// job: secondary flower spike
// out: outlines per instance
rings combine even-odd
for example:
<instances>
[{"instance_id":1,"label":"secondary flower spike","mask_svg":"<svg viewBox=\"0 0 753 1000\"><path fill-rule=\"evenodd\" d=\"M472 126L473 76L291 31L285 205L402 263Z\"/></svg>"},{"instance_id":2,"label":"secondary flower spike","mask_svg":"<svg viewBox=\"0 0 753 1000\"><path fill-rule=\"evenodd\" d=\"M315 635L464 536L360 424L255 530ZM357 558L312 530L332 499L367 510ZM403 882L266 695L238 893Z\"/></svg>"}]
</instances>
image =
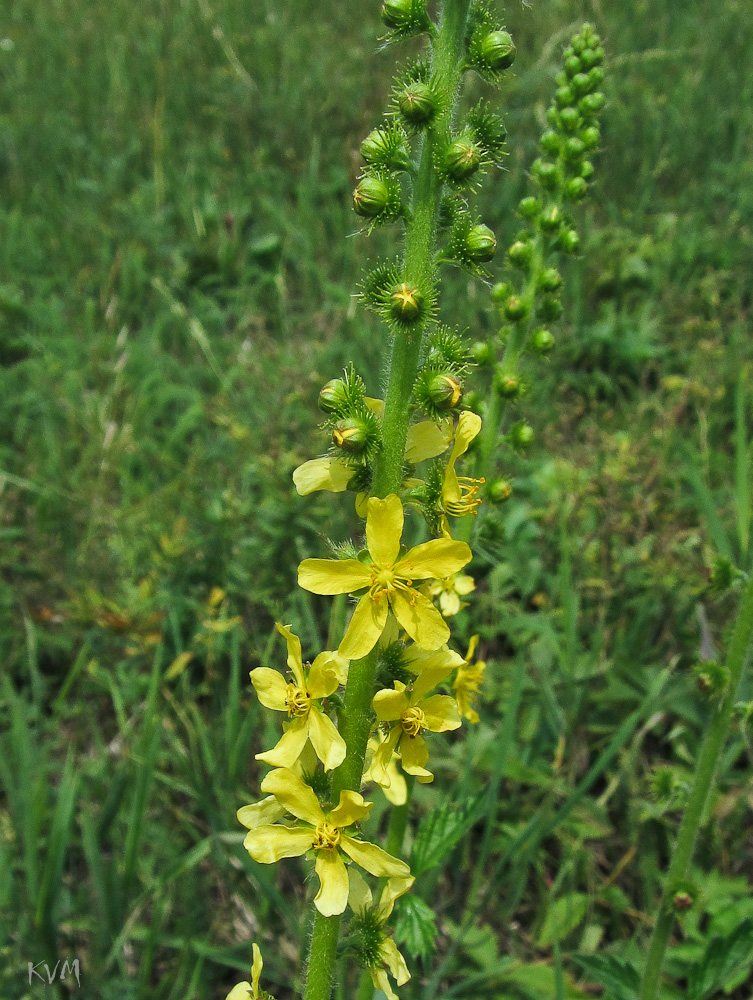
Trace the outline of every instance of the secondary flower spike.
<instances>
[{"instance_id":1,"label":"secondary flower spike","mask_svg":"<svg viewBox=\"0 0 753 1000\"><path fill-rule=\"evenodd\" d=\"M261 667L251 671L250 676L260 702L267 708L287 713L290 720L285 733L273 749L257 754L255 758L277 767L290 767L298 760L308 740L327 771L341 764L346 754L346 744L329 717L320 711L315 702L334 693L338 686L346 681L347 663L338 653L327 651L318 655L308 670L303 667L300 640L287 627L277 623L276 627L286 640L288 648L288 664L295 682L287 682L281 673L270 668Z\"/></svg>"},{"instance_id":2,"label":"secondary flower spike","mask_svg":"<svg viewBox=\"0 0 753 1000\"><path fill-rule=\"evenodd\" d=\"M322 915L330 916L342 913L347 905L349 890L348 874L341 852L374 876L392 878L410 878L409 865L387 854L381 847L348 836L343 830L367 818L374 803L366 803L359 793L347 790L341 792L338 805L325 814L314 791L292 770L284 768L271 771L261 783L261 791L273 794L284 809L305 824L292 827L281 825L265 825L250 830L244 841L244 846L255 861L265 864L271 864L285 857L299 857L313 849L316 853L316 872L320 880L320 888L313 902Z\"/></svg>"},{"instance_id":3,"label":"secondary flower spike","mask_svg":"<svg viewBox=\"0 0 753 1000\"><path fill-rule=\"evenodd\" d=\"M368 500L366 530L369 564L354 559L342 560L306 559L299 566L298 582L300 586L314 593L326 595L351 593L367 588L367 593L360 599L338 651L340 655L349 659L361 658L371 651L384 630L390 609L410 637L423 649L435 650L448 640L450 631L442 616L429 599L413 587L413 580L444 579L458 571L471 560L472 554L468 544L447 539L434 539L416 546L400 557L400 543L404 521L403 504L394 493L383 500L373 497Z\"/></svg>"}]
</instances>

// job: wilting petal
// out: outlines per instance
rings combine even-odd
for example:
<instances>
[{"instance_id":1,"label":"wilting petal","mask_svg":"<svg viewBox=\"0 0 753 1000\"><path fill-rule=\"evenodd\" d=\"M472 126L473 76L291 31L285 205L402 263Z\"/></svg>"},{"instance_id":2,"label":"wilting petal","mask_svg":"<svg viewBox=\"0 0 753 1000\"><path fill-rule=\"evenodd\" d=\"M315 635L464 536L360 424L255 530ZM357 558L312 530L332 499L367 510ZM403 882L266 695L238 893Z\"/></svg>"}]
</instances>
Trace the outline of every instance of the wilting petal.
<instances>
[{"instance_id":1,"label":"wilting petal","mask_svg":"<svg viewBox=\"0 0 753 1000\"><path fill-rule=\"evenodd\" d=\"M284 816L286 811L280 804L274 796L270 795L258 802L240 808L236 814L240 823L248 829L255 829L261 826L273 824Z\"/></svg>"},{"instance_id":2,"label":"wilting petal","mask_svg":"<svg viewBox=\"0 0 753 1000\"><path fill-rule=\"evenodd\" d=\"M444 419L439 425L431 421L422 421L412 425L408 428L406 440L405 460L412 464L416 464L426 459L433 458L443 453L449 445L452 435L453 428L451 419Z\"/></svg>"},{"instance_id":3,"label":"wilting petal","mask_svg":"<svg viewBox=\"0 0 753 1000\"><path fill-rule=\"evenodd\" d=\"M315 906L323 916L331 916L341 914L345 909L348 901L349 883L346 867L336 848L325 848L317 851L316 863L315 868L321 884L314 901Z\"/></svg>"},{"instance_id":4,"label":"wilting petal","mask_svg":"<svg viewBox=\"0 0 753 1000\"><path fill-rule=\"evenodd\" d=\"M401 682L395 681L395 690L382 689L374 696L372 704L378 718L382 721L396 722L409 707L409 699L405 692L406 686Z\"/></svg>"},{"instance_id":5,"label":"wilting petal","mask_svg":"<svg viewBox=\"0 0 753 1000\"><path fill-rule=\"evenodd\" d=\"M414 580L421 579L445 579L459 570L472 559L472 553L467 543L444 539L433 539L411 548L395 567L395 571L400 575Z\"/></svg>"},{"instance_id":6,"label":"wilting petal","mask_svg":"<svg viewBox=\"0 0 753 1000\"><path fill-rule=\"evenodd\" d=\"M317 655L308 673L308 678L305 686L311 697L317 700L332 695L341 682L339 677L343 674L339 665L348 662L334 653L327 652Z\"/></svg>"},{"instance_id":7,"label":"wilting petal","mask_svg":"<svg viewBox=\"0 0 753 1000\"><path fill-rule=\"evenodd\" d=\"M299 758L308 738L309 728L308 717L299 717L292 720L281 738L273 748L255 755L255 759L265 762L276 768L291 768ZM262 790L267 790L262 785Z\"/></svg>"},{"instance_id":8,"label":"wilting petal","mask_svg":"<svg viewBox=\"0 0 753 1000\"><path fill-rule=\"evenodd\" d=\"M380 954L390 971L398 986L404 985L411 977L403 956L399 951L392 938L386 938L383 942L380 948Z\"/></svg>"},{"instance_id":9,"label":"wilting petal","mask_svg":"<svg viewBox=\"0 0 753 1000\"><path fill-rule=\"evenodd\" d=\"M259 986L260 978L263 967L263 962L260 949L255 942L252 945L252 953L253 955L252 970L253 997L259 997Z\"/></svg>"},{"instance_id":10,"label":"wilting petal","mask_svg":"<svg viewBox=\"0 0 753 1000\"><path fill-rule=\"evenodd\" d=\"M347 870L349 881L349 897L348 902L351 908L354 913L359 913L372 905L372 894L370 889L363 877L355 866L349 866Z\"/></svg>"},{"instance_id":11,"label":"wilting petal","mask_svg":"<svg viewBox=\"0 0 753 1000\"><path fill-rule=\"evenodd\" d=\"M294 484L299 495L307 495L315 491L324 490L335 492L341 492L346 490L349 482L355 471L341 459L334 457L325 457L306 462L294 470L293 475Z\"/></svg>"},{"instance_id":12,"label":"wilting petal","mask_svg":"<svg viewBox=\"0 0 753 1000\"><path fill-rule=\"evenodd\" d=\"M266 864L274 863L285 857L296 857L304 854L313 846L313 831L300 828L293 828L277 825L270 825L249 831L244 840L244 847L255 861Z\"/></svg>"},{"instance_id":13,"label":"wilting petal","mask_svg":"<svg viewBox=\"0 0 753 1000\"><path fill-rule=\"evenodd\" d=\"M314 593L325 595L332 595L348 593L359 590L370 585L372 572L362 563L354 559L341 560L327 559L304 559L298 567L298 582L301 587Z\"/></svg>"},{"instance_id":14,"label":"wilting petal","mask_svg":"<svg viewBox=\"0 0 753 1000\"><path fill-rule=\"evenodd\" d=\"M287 682L280 672L270 668L260 667L250 671L250 677L260 703L265 707L278 711L287 711Z\"/></svg>"},{"instance_id":15,"label":"wilting petal","mask_svg":"<svg viewBox=\"0 0 753 1000\"><path fill-rule=\"evenodd\" d=\"M325 771L332 770L340 765L344 759L347 751L345 742L329 717L312 705L308 717L308 735L319 759L324 766Z\"/></svg>"},{"instance_id":16,"label":"wilting petal","mask_svg":"<svg viewBox=\"0 0 753 1000\"><path fill-rule=\"evenodd\" d=\"M414 590L410 591L410 600L406 597L402 591L394 590L389 595L393 612L401 625L415 642L425 650L435 650L442 646L450 636L449 628L439 612L428 598Z\"/></svg>"},{"instance_id":17,"label":"wilting petal","mask_svg":"<svg viewBox=\"0 0 753 1000\"><path fill-rule=\"evenodd\" d=\"M460 728L461 722L456 701L453 697L444 695L434 695L420 702L424 712L426 728L433 732L442 732Z\"/></svg>"},{"instance_id":18,"label":"wilting petal","mask_svg":"<svg viewBox=\"0 0 753 1000\"><path fill-rule=\"evenodd\" d=\"M409 737L404 735L400 742L401 761L403 770L408 773L429 781L433 780L433 775L425 767L429 757L428 749L422 736Z\"/></svg>"},{"instance_id":19,"label":"wilting petal","mask_svg":"<svg viewBox=\"0 0 753 1000\"><path fill-rule=\"evenodd\" d=\"M403 504L397 495L392 494L383 500L373 497L369 499L366 528L367 546L372 559L378 566L391 567L395 562L399 554L400 544L404 521Z\"/></svg>"},{"instance_id":20,"label":"wilting petal","mask_svg":"<svg viewBox=\"0 0 753 1000\"><path fill-rule=\"evenodd\" d=\"M316 826L324 821L325 817L315 793L295 772L287 768L281 768L271 772L262 780L261 787L262 792L273 794L288 812L302 820Z\"/></svg>"},{"instance_id":21,"label":"wilting petal","mask_svg":"<svg viewBox=\"0 0 753 1000\"><path fill-rule=\"evenodd\" d=\"M378 916L381 922L385 922L391 914L395 901L409 890L413 885L416 879L412 876L404 878L392 878L388 880L382 892L378 906L377 911Z\"/></svg>"},{"instance_id":22,"label":"wilting petal","mask_svg":"<svg viewBox=\"0 0 753 1000\"><path fill-rule=\"evenodd\" d=\"M330 811L329 822L339 828L346 828L357 822L364 820L369 815L374 803L366 803L360 793L344 789L340 794L340 799L338 805Z\"/></svg>"},{"instance_id":23,"label":"wilting petal","mask_svg":"<svg viewBox=\"0 0 753 1000\"><path fill-rule=\"evenodd\" d=\"M388 609L387 599L383 595L376 599L372 599L369 595L365 595L359 602L354 612L346 633L338 649L340 655L350 660L361 658L370 652L380 637L387 621Z\"/></svg>"},{"instance_id":24,"label":"wilting petal","mask_svg":"<svg viewBox=\"0 0 753 1000\"><path fill-rule=\"evenodd\" d=\"M300 639L292 633L289 627L276 623L276 627L279 633L285 638L288 651L287 663L295 678L296 683L299 688L303 688L305 684L303 672L301 646Z\"/></svg>"},{"instance_id":25,"label":"wilting petal","mask_svg":"<svg viewBox=\"0 0 753 1000\"><path fill-rule=\"evenodd\" d=\"M395 858L376 845L356 840L343 834L340 840L340 847L350 858L367 871L378 877L397 877L404 878L410 876L410 868L406 863Z\"/></svg>"}]
</instances>

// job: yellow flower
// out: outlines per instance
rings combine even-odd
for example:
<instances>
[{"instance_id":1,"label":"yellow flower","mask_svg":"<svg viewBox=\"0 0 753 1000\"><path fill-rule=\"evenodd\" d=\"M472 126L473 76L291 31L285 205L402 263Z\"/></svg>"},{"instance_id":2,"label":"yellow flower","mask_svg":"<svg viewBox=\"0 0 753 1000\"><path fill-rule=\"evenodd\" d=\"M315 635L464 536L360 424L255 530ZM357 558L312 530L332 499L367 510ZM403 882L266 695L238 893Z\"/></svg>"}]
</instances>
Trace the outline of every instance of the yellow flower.
<instances>
[{"instance_id":1,"label":"yellow flower","mask_svg":"<svg viewBox=\"0 0 753 1000\"><path fill-rule=\"evenodd\" d=\"M427 596L438 599L440 611L444 617L450 617L456 615L463 608L467 606L467 602L463 602L459 599L475 589L475 582L471 576L459 573L444 580L430 582L426 587Z\"/></svg>"},{"instance_id":2,"label":"yellow flower","mask_svg":"<svg viewBox=\"0 0 753 1000\"><path fill-rule=\"evenodd\" d=\"M262 791L272 793L285 810L307 825L291 827L280 825L262 825L250 830L244 841L244 846L255 861L266 864L273 863L285 857L298 857L313 849L316 853L315 869L320 881L320 888L314 900L315 906L325 916L340 914L346 907L349 889L348 876L342 853L376 877L409 878L409 866L388 854L378 846L358 840L343 832L347 827L366 819L374 803L366 803L359 793L347 790L341 792L339 804L325 814L313 790L291 769L284 768L271 771L260 784Z\"/></svg>"},{"instance_id":3,"label":"yellow flower","mask_svg":"<svg viewBox=\"0 0 753 1000\"><path fill-rule=\"evenodd\" d=\"M463 411L459 417L453 446L443 478L442 491L442 505L445 515L460 517L470 513L475 514L482 500L477 495L479 487L485 480L457 476L454 466L458 458L466 452L471 442L479 433L482 424L481 417L470 411ZM441 520L441 529L444 536L451 537L447 517L443 516Z\"/></svg>"},{"instance_id":4,"label":"yellow flower","mask_svg":"<svg viewBox=\"0 0 753 1000\"><path fill-rule=\"evenodd\" d=\"M417 777L421 783L433 782L434 776L425 766L428 761L428 749L422 735L423 731L442 732L457 729L461 724L457 703L453 697L444 695L426 696L438 683L446 678L454 665L451 659L448 664L437 668L426 667L418 675L410 692L401 681L394 681L394 690L385 689L377 692L373 700L373 706L379 721L393 723L385 740L375 751L369 771L371 779L385 787L389 781L387 769L393 753L400 754L403 771Z\"/></svg>"},{"instance_id":5,"label":"yellow flower","mask_svg":"<svg viewBox=\"0 0 753 1000\"><path fill-rule=\"evenodd\" d=\"M299 566L298 582L300 586L314 593L329 595L349 593L368 588L368 592L360 599L338 652L348 659L362 658L371 650L384 630L390 609L410 637L425 650L438 649L449 637L449 628L428 598L412 587L413 580L442 579L458 571L471 560L471 551L467 544L449 539L434 539L414 547L400 558L400 543L404 520L403 505L394 493L385 499L369 498L366 535L370 561L368 565L355 559L342 560L306 559Z\"/></svg>"},{"instance_id":6,"label":"yellow flower","mask_svg":"<svg viewBox=\"0 0 753 1000\"><path fill-rule=\"evenodd\" d=\"M389 783L381 787L384 795L391 804L396 806L403 805L407 802L407 783L402 774L398 771L396 758L392 754L386 768L386 776ZM371 762L376 751L386 738L383 734L378 731L369 738L366 758L368 763L363 776L364 783L375 780L371 775Z\"/></svg>"},{"instance_id":7,"label":"yellow flower","mask_svg":"<svg viewBox=\"0 0 753 1000\"><path fill-rule=\"evenodd\" d=\"M474 664L471 664L479 639L479 635L473 635L470 641L464 663L459 669L453 684L455 695L461 715L466 718L472 723L478 723L479 717L473 706L477 697L486 665L485 661L478 661Z\"/></svg>"},{"instance_id":8,"label":"yellow flower","mask_svg":"<svg viewBox=\"0 0 753 1000\"><path fill-rule=\"evenodd\" d=\"M259 981L263 966L262 956L259 948L257 944L253 942L252 949L253 958L252 965L252 981L250 985L247 981L238 984L233 988L226 998L228 1000L262 1000L264 994L259 992Z\"/></svg>"},{"instance_id":9,"label":"yellow flower","mask_svg":"<svg viewBox=\"0 0 753 1000\"><path fill-rule=\"evenodd\" d=\"M272 750L257 754L255 758L276 767L291 767L300 756L309 739L325 770L331 770L343 762L347 746L332 722L316 705L315 701L333 694L339 685L345 682L347 675L347 662L337 653L327 651L318 655L308 670L303 667L300 640L287 627L277 623L276 627L286 640L288 648L288 664L295 682L288 682L279 671L263 667L251 671L250 676L260 702L267 708L287 712L290 721L283 736Z\"/></svg>"},{"instance_id":10,"label":"yellow flower","mask_svg":"<svg viewBox=\"0 0 753 1000\"><path fill-rule=\"evenodd\" d=\"M364 924L372 935L375 930L382 932L377 954L372 962L366 964L371 976L374 987L381 990L389 1000L399 1000L392 988L386 971L390 972L398 986L404 985L411 977L404 959L384 927L393 909L396 899L409 890L415 881L413 877L389 879L382 892L378 905L374 906L371 892L365 881L357 870L351 868L348 873L349 877L349 903L355 915L354 925L357 930L359 921Z\"/></svg>"}]
</instances>

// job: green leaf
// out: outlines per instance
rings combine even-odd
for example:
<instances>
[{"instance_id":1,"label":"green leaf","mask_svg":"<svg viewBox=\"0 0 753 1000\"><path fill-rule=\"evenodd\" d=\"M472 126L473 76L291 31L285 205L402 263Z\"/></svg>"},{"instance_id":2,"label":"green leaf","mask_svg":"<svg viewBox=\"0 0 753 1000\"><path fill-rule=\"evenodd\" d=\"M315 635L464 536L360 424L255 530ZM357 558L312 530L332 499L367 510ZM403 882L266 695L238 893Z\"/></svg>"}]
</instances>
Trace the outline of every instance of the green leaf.
<instances>
[{"instance_id":1,"label":"green leaf","mask_svg":"<svg viewBox=\"0 0 753 1000\"><path fill-rule=\"evenodd\" d=\"M728 937L714 937L708 944L703 957L699 963L692 968L688 982L688 1000L705 1000L715 994L732 978L744 968L748 968L753 954L753 920L747 919Z\"/></svg>"},{"instance_id":2,"label":"green leaf","mask_svg":"<svg viewBox=\"0 0 753 1000\"><path fill-rule=\"evenodd\" d=\"M395 938L398 943L404 945L406 949L414 959L418 957L428 957L435 951L435 941L437 934L434 912L426 903L417 896L409 895L401 899L398 903L399 910L395 925Z\"/></svg>"},{"instance_id":3,"label":"green leaf","mask_svg":"<svg viewBox=\"0 0 753 1000\"><path fill-rule=\"evenodd\" d=\"M422 822L416 835L411 856L410 865L412 874L417 877L439 863L453 848L484 812L485 793L481 792L459 807L448 802L431 812Z\"/></svg>"},{"instance_id":4,"label":"green leaf","mask_svg":"<svg viewBox=\"0 0 753 1000\"><path fill-rule=\"evenodd\" d=\"M539 937L538 943L540 947L547 947L564 938L582 922L586 915L589 903L589 897L582 893L571 893L555 901L548 909Z\"/></svg>"},{"instance_id":5,"label":"green leaf","mask_svg":"<svg viewBox=\"0 0 753 1000\"><path fill-rule=\"evenodd\" d=\"M608 955L576 955L572 956L573 961L582 968L588 976L611 992L616 1000L637 1000L640 983L640 977L634 966L630 963Z\"/></svg>"}]
</instances>

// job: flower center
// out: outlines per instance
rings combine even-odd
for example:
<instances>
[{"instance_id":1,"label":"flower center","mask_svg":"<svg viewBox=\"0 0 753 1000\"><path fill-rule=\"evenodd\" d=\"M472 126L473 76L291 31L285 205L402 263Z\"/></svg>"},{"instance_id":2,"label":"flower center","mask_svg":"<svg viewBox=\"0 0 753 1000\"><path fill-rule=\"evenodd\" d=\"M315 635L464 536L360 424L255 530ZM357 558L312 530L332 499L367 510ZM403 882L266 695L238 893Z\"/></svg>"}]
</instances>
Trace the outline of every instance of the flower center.
<instances>
[{"instance_id":1,"label":"flower center","mask_svg":"<svg viewBox=\"0 0 753 1000\"><path fill-rule=\"evenodd\" d=\"M334 848L338 846L340 839L340 830L325 820L317 826L312 846L315 850Z\"/></svg>"},{"instance_id":2,"label":"flower center","mask_svg":"<svg viewBox=\"0 0 753 1000\"><path fill-rule=\"evenodd\" d=\"M443 505L446 513L455 517L461 517L470 514L476 515L478 506L482 503L482 499L477 496L480 486L486 482L484 478L476 479L465 477L456 477L461 496L456 500L443 499Z\"/></svg>"},{"instance_id":3,"label":"flower center","mask_svg":"<svg viewBox=\"0 0 753 1000\"><path fill-rule=\"evenodd\" d=\"M394 566L381 566L372 562L370 566L371 574L371 582L369 590L369 596L376 601L384 594L396 589L409 591L413 581L395 572Z\"/></svg>"},{"instance_id":4,"label":"flower center","mask_svg":"<svg viewBox=\"0 0 753 1000\"><path fill-rule=\"evenodd\" d=\"M413 738L419 735L424 727L425 717L423 710L419 707L414 707L409 709L401 715L401 725L404 731L409 737Z\"/></svg>"},{"instance_id":5,"label":"flower center","mask_svg":"<svg viewBox=\"0 0 753 1000\"><path fill-rule=\"evenodd\" d=\"M287 687L287 694L285 702L289 717L299 717L307 715L310 709L312 699L309 692L294 685L289 683Z\"/></svg>"}]
</instances>

